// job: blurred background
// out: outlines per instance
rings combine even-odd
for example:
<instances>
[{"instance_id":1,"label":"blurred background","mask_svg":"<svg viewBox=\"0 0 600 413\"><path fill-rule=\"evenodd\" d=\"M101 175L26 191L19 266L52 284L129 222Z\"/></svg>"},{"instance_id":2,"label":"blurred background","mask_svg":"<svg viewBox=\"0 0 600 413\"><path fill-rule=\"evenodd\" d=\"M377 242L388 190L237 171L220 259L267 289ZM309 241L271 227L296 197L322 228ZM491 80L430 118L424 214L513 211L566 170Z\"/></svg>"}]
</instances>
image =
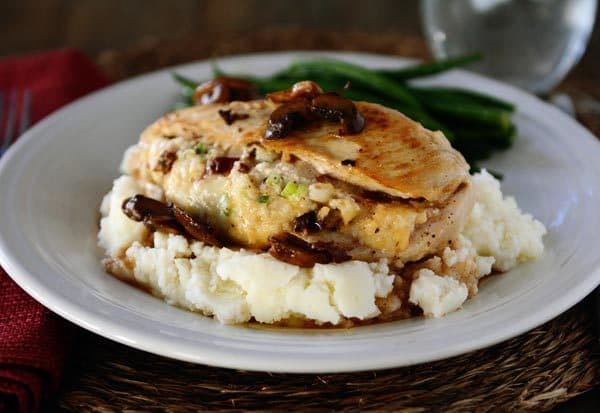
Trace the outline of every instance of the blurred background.
<instances>
[{"instance_id":1,"label":"blurred background","mask_svg":"<svg viewBox=\"0 0 600 413\"><path fill-rule=\"evenodd\" d=\"M171 1L151 0L41 0L4 0L0 6L0 56L24 53L45 49L72 46L80 48L93 56L112 50L126 50L160 39L195 38L200 42L207 42L212 37L237 34L241 35L266 29L283 28L300 28L304 30L325 30L329 31L396 35L400 39L406 36L422 36L423 32L419 10L420 0L374 0L370 1L334 0L304 0L300 2L273 0L180 0ZM600 61L600 31L596 28L580 67L583 72L595 61ZM349 43L346 47L350 49L354 46Z\"/></svg>"},{"instance_id":2,"label":"blurred background","mask_svg":"<svg viewBox=\"0 0 600 413\"><path fill-rule=\"evenodd\" d=\"M399 34L415 34L420 32L420 20L418 10L419 0L386 0L362 1L340 0L305 0L296 2L277 0L177 0L172 1L150 0L20 0L16 1L4 0L0 6L0 56L68 45L79 47L93 55L107 49L121 49L133 46L149 38L171 38L194 34L203 39L226 32L244 33L261 29L277 27L300 27L306 29L325 29L339 31L393 32Z\"/></svg>"},{"instance_id":3,"label":"blurred background","mask_svg":"<svg viewBox=\"0 0 600 413\"><path fill-rule=\"evenodd\" d=\"M302 45L302 35L313 36L317 33L349 33L348 42L342 45L346 50L360 50L369 35L376 36L373 41L381 40L383 34L386 43L398 41L398 53L425 58L430 52L424 41L424 30L421 17L419 0L373 0L369 1L339 0L304 0L300 2L273 0L178 0L172 1L150 0L41 0L3 0L0 5L0 57L68 46L77 47L112 67L108 69L112 76L118 78L137 73L123 73L115 53L128 53L128 70L131 70L131 55L147 53L152 48L163 47L161 57L163 65L179 63L184 57L175 57L167 50L185 47L207 50L213 38L224 44L223 37L239 44L234 47L221 47L220 54L237 53L244 47L238 43L251 35L270 30L283 30L282 38L292 30L295 46ZM577 83L590 83L597 77L597 69L593 64L600 61L600 31L597 24L583 58L572 72ZM325 38L321 48L340 47L340 42ZM204 57L201 52L191 53L186 56ZM146 70L143 64L134 71L141 72ZM492 2L501 0L480 0L473 3ZM156 61L148 65L156 68ZM269 49L267 44L258 49ZM387 43L382 49L390 50Z\"/></svg>"},{"instance_id":4,"label":"blurred background","mask_svg":"<svg viewBox=\"0 0 600 413\"><path fill-rule=\"evenodd\" d=\"M432 56L431 28L424 27L420 7L425 3L442 4L457 3L462 0L373 0L369 1L343 0L305 0L298 2L275 0L178 0L172 1L150 0L18 0L5 0L0 3L0 57L69 46L80 48L94 58L111 78L116 80L170 65L221 55L285 49L329 49L362 50L426 59ZM600 61L600 29L596 23L584 55L557 88L529 89L546 97L556 93L570 96L580 121L593 130L600 128L600 85L598 73ZM508 49L502 52L514 58L512 68L527 67L529 62L517 60L527 52L523 50L511 54L511 46L519 47L521 42L508 39L502 41ZM546 36L520 36L532 41L543 37L554 43L552 36L562 36L558 22L550 19L546 26ZM482 5L509 3L505 0L471 0L471 4ZM550 0L581 5L596 0ZM493 54L488 52L488 70L499 66L489 60ZM537 50L547 50L552 44L536 45ZM476 40L479 36L467 31L466 36ZM529 0L530 4L549 4L539 0ZM461 9L458 24L467 15ZM474 26L469 22L463 26L469 30ZM568 7L558 12L567 15ZM450 15L441 7L442 16ZM429 46L425 36L429 31Z\"/></svg>"}]
</instances>

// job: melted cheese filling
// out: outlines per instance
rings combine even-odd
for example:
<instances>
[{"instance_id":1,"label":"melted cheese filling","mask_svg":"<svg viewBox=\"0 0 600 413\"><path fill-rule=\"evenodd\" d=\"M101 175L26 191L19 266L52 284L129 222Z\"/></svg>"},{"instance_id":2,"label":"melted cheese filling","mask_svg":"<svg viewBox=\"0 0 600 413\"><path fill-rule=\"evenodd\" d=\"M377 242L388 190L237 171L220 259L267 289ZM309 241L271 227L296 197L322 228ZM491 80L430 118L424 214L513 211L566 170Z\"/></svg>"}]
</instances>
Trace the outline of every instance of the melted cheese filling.
<instances>
[{"instance_id":1,"label":"melted cheese filling","mask_svg":"<svg viewBox=\"0 0 600 413\"><path fill-rule=\"evenodd\" d=\"M269 237L282 232L293 232L294 219L310 211L319 212L320 216L328 213L339 213L344 224L335 231L323 231L310 237L312 241L324 238L343 244L349 250L358 246L377 251L377 258L394 258L409 245L410 238L416 226L426 221L427 216L423 208L417 208L407 203L396 202L382 203L357 200L347 187L318 182L319 172L303 161L284 162L274 154L254 147L252 154L252 169L245 173L240 171L238 162L228 174L207 174L206 167L210 157L231 155L217 146L206 150L206 154L198 154L188 142L177 139L160 139L147 143L141 143L127 152L123 165L125 172L143 181L148 180L163 188L166 200L172 201L192 214L208 220L216 228L238 244L247 248L262 249L269 246ZM176 151L177 157L168 171L161 171L155 166L164 150ZM287 182L307 189L288 196L284 195ZM246 154L241 154L243 163L250 155Z\"/></svg>"}]
</instances>

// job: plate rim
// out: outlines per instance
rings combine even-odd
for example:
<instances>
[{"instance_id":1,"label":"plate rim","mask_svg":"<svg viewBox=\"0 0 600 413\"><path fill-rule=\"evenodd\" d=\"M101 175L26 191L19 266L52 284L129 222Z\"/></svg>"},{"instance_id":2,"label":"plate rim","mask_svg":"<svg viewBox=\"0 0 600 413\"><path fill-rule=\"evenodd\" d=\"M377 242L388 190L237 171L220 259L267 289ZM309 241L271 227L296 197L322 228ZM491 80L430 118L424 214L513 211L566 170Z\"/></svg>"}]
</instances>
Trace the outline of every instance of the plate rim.
<instances>
[{"instance_id":1,"label":"plate rim","mask_svg":"<svg viewBox=\"0 0 600 413\"><path fill-rule=\"evenodd\" d=\"M264 369L264 356L244 356L232 355L228 348L223 351L207 348L192 353L188 351L175 351L169 348L167 338L125 328L112 321L110 317L101 315L70 301L65 297L48 288L35 275L29 274L21 264L9 255L9 240L0 232L0 263L12 279L32 297L62 317L95 333L126 345L166 357L219 367L240 368L247 370L298 373L348 372L389 368L418 364L456 356L468 352L493 345L528 331L559 315L580 301L600 283L600 267L595 268L584 281L554 302L551 309L525 315L515 325L511 332L489 336L446 350L441 349L434 355L425 355L401 362L382 359L376 362L369 358L353 361L351 367L342 361L327 366L290 364L277 366L272 363L268 369ZM196 66L210 64L210 60L200 60L158 70L122 81L80 98L58 110L38 123L16 142L4 155L0 161L0 176L4 175L13 158L17 158L23 153L21 148L30 145L38 133L58 122L74 108L103 94L109 94L115 89L147 77L175 70L187 70ZM246 59L257 59L274 56L323 55L341 58L351 56L360 59L385 58L405 64L415 60L396 56L354 52L324 51L282 51L277 52L253 53L221 57L219 61ZM596 137L584 127L554 107L517 88L495 80L463 70L458 72L483 79L487 82L492 82L521 96L554 111L553 115L558 117L558 123L566 122L579 129L581 133L596 141ZM132 339L127 336L137 337Z\"/></svg>"}]
</instances>

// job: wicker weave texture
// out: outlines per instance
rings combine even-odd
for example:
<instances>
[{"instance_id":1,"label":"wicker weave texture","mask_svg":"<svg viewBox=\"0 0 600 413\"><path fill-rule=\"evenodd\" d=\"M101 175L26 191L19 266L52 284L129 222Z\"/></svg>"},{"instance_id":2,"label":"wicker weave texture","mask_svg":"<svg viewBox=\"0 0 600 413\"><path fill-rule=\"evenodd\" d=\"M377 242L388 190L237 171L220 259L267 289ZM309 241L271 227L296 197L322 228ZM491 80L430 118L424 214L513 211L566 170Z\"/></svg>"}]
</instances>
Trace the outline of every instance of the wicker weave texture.
<instances>
[{"instance_id":1,"label":"wicker weave texture","mask_svg":"<svg viewBox=\"0 0 600 413\"><path fill-rule=\"evenodd\" d=\"M67 385L61 397L61 408L72 412L143 411L190 412L203 410L254 409L294 410L347 409L391 409L405 411L544 411L600 383L600 347L597 339L592 333L592 317L587 304L581 304L565 314L530 332L492 347L446 360L409 367L371 372L311 375L275 374L229 370L176 361L129 348L82 332L77 361L71 368Z\"/></svg>"}]
</instances>

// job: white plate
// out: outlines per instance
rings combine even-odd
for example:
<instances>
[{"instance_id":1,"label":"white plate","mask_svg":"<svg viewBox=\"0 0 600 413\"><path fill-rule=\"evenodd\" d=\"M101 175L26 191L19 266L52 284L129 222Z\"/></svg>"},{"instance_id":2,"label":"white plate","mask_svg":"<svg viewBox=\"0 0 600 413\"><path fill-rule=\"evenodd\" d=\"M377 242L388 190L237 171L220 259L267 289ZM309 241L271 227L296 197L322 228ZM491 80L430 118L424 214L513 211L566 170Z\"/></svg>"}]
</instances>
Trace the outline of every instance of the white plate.
<instances>
[{"instance_id":1,"label":"white plate","mask_svg":"<svg viewBox=\"0 0 600 413\"><path fill-rule=\"evenodd\" d=\"M520 205L545 223L550 233L545 237L546 253L541 259L483 283L480 293L462 309L442 319L416 319L347 330L291 331L230 326L170 306L106 274L100 264L101 253L96 246L98 204L116 176L123 149L136 142L142 129L171 106L178 91L167 69L120 83L77 101L36 125L12 147L0 162L0 263L21 287L47 307L84 328L127 345L177 359L224 367L283 372L336 372L397 367L444 358L493 344L524 332L556 316L583 298L600 282L600 253L598 248L600 221L600 145L594 136L558 110L515 88L459 70L434 79L434 83L468 88L488 92L518 104L517 124L521 135L513 148L489 161L489 167L504 173L503 190L516 196ZM218 61L227 71L267 74L283 66L301 53L282 53L232 57ZM373 67L398 66L408 61L390 57L345 53L329 55ZM197 78L210 77L210 63L195 63L176 68L179 72Z\"/></svg>"}]
</instances>

